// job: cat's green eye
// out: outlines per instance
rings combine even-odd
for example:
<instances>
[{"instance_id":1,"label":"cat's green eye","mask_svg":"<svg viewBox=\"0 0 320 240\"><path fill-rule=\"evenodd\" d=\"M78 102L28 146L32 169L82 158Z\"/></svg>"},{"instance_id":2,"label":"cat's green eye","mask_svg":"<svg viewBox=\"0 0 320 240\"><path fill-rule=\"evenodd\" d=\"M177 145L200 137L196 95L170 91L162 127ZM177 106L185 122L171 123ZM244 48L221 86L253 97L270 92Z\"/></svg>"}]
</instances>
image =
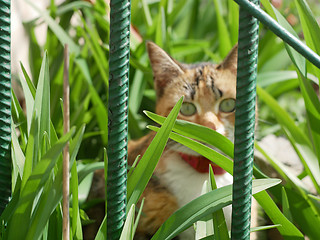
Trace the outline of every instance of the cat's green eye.
<instances>
[{"instance_id":1,"label":"cat's green eye","mask_svg":"<svg viewBox=\"0 0 320 240\"><path fill-rule=\"evenodd\" d=\"M225 99L221 102L219 107L220 111L227 113L232 112L235 110L235 99L231 98L227 99Z\"/></svg>"},{"instance_id":2,"label":"cat's green eye","mask_svg":"<svg viewBox=\"0 0 320 240\"><path fill-rule=\"evenodd\" d=\"M181 107L180 112L182 115L186 116L190 116L194 115L197 111L196 106L192 103L188 102L184 102Z\"/></svg>"}]
</instances>

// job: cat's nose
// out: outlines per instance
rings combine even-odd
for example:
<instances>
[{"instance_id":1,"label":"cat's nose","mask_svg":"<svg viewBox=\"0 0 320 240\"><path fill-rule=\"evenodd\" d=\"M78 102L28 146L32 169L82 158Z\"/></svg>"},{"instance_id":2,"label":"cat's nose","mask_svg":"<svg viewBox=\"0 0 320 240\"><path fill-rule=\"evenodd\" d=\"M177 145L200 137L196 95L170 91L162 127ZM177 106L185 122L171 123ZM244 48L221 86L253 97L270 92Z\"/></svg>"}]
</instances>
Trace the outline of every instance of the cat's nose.
<instances>
[{"instance_id":1,"label":"cat's nose","mask_svg":"<svg viewBox=\"0 0 320 240\"><path fill-rule=\"evenodd\" d=\"M213 113L213 112L209 111L205 113L202 118L202 122L201 124L216 131L219 128L220 124L218 117Z\"/></svg>"},{"instance_id":2,"label":"cat's nose","mask_svg":"<svg viewBox=\"0 0 320 240\"><path fill-rule=\"evenodd\" d=\"M207 122L206 125L206 127L210 128L216 131L217 130L216 125L212 122Z\"/></svg>"}]
</instances>

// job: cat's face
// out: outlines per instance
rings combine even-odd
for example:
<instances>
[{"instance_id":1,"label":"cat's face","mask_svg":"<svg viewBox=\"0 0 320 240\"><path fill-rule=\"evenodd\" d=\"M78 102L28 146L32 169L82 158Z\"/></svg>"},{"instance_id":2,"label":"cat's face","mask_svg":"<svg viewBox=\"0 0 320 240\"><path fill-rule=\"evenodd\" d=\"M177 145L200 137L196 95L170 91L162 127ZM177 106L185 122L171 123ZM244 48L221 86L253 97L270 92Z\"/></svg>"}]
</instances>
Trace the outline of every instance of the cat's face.
<instances>
[{"instance_id":1,"label":"cat's face","mask_svg":"<svg viewBox=\"0 0 320 240\"><path fill-rule=\"evenodd\" d=\"M189 65L180 63L173 59L164 51L154 43L148 41L147 45L149 56L154 75L155 87L157 94L157 99L156 112L160 115L167 116L182 95L184 98L184 102L179 113L178 118L199 124L213 129L233 141L235 116L234 109L235 109L236 85L237 48L235 47L221 64L217 65L209 63L204 63Z\"/></svg>"}]
</instances>

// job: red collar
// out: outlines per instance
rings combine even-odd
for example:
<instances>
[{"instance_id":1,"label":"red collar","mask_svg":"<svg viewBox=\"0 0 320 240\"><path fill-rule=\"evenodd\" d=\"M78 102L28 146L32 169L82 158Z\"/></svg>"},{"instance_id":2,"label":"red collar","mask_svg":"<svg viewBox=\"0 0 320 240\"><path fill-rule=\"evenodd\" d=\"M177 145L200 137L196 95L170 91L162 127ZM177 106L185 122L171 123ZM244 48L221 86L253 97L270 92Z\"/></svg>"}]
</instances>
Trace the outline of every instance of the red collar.
<instances>
[{"instance_id":1,"label":"red collar","mask_svg":"<svg viewBox=\"0 0 320 240\"><path fill-rule=\"evenodd\" d=\"M186 162L191 166L197 171L201 173L208 173L209 171L209 164L211 164L213 171L215 175L221 175L225 173L226 171L206 158L202 156L194 156L179 152L179 154L185 162Z\"/></svg>"}]
</instances>

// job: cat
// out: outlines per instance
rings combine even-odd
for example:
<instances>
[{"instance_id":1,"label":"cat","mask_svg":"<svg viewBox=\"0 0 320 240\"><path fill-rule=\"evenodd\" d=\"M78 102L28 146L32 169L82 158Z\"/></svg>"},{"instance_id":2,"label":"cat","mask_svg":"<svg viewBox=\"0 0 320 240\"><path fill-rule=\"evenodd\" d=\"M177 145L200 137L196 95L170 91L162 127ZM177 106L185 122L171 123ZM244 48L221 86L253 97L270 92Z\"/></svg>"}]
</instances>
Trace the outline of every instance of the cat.
<instances>
[{"instance_id":1,"label":"cat","mask_svg":"<svg viewBox=\"0 0 320 240\"><path fill-rule=\"evenodd\" d=\"M156 113L166 117L182 95L184 99L178 118L203 125L216 131L233 141L235 114L237 55L237 45L233 48L223 62L216 65L211 63L183 64L174 59L153 42L147 42L147 48L154 78L154 84L157 96ZM156 167L154 174L142 196L145 200L142 214L136 234L136 239L149 239L169 216L176 210L201 195L201 191L204 181L208 179L209 161L197 153L170 139ZM152 133L136 141L130 141L128 145L128 163L132 164L138 154L143 154L155 134ZM214 167L216 180L218 187L232 184L232 176L219 167ZM189 229L180 235L180 239L194 239L194 229ZM229 229L231 221L231 207L225 208L226 219Z\"/></svg>"},{"instance_id":2,"label":"cat","mask_svg":"<svg viewBox=\"0 0 320 240\"><path fill-rule=\"evenodd\" d=\"M206 63L192 64L186 64L178 62L153 42L147 42L147 49L154 77L154 84L157 98L156 105L156 113L163 116L167 116L179 99L184 95L184 100L178 118L205 126L214 130L233 141L234 135L236 87L237 57L237 45L233 48L225 59L219 64ZM172 213L192 200L200 196L203 183L208 179L209 161L195 152L176 142L169 140L156 168L153 176L150 180L142 196L145 200L141 216L135 236L135 240L149 239ZM132 165L137 156L143 154L156 134L152 132L138 140L131 140L128 144L128 164ZM104 184L103 171L95 175L90 196L104 198ZM219 187L232 184L232 176L214 164L215 179ZM185 240L194 239L194 230L190 227L177 238ZM229 230L231 223L231 207L225 207L224 212ZM100 218L103 218L103 211L100 211Z\"/></svg>"}]
</instances>

